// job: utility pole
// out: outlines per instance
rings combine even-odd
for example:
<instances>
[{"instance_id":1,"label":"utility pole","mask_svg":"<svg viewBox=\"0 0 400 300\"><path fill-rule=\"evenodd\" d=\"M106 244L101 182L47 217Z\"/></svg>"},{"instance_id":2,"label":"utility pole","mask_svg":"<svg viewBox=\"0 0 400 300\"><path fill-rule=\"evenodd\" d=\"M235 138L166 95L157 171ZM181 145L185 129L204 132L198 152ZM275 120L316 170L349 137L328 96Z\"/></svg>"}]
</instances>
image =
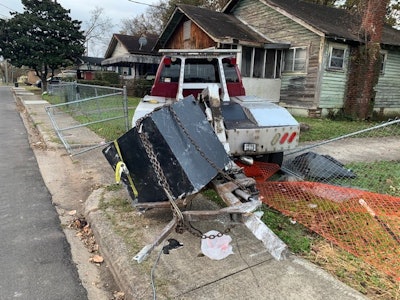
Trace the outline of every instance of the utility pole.
<instances>
[{"instance_id":1,"label":"utility pole","mask_svg":"<svg viewBox=\"0 0 400 300\"><path fill-rule=\"evenodd\" d=\"M5 77L6 85L8 85L8 62L6 58L5 60Z\"/></svg>"}]
</instances>

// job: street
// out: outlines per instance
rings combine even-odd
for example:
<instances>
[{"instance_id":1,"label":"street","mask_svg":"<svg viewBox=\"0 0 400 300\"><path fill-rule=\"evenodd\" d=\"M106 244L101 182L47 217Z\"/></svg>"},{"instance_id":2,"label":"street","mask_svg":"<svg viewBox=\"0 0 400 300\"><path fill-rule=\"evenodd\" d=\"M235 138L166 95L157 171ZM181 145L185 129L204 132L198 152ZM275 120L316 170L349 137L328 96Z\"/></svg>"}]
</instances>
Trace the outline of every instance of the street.
<instances>
[{"instance_id":1,"label":"street","mask_svg":"<svg viewBox=\"0 0 400 300\"><path fill-rule=\"evenodd\" d=\"M28 135L16 107L13 96L9 87L0 87L0 137L2 144L0 151L1 180L0 191L0 224L1 228L0 239L0 263L1 267L0 278L0 299L87 299L87 293L80 281L76 267L72 260L70 247L60 225L60 221L53 205L51 196L44 183L36 159L28 141Z\"/></svg>"}]
</instances>

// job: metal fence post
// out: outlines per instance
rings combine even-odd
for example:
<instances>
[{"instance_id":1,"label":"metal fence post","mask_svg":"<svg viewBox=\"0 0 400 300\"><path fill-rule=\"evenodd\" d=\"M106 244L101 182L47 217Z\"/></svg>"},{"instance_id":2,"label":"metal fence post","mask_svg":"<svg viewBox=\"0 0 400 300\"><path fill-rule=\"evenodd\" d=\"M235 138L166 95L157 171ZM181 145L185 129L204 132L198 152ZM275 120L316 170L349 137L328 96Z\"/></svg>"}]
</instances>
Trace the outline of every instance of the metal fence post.
<instances>
[{"instance_id":1,"label":"metal fence post","mask_svg":"<svg viewBox=\"0 0 400 300\"><path fill-rule=\"evenodd\" d=\"M123 93L124 109L125 123L126 131L130 130L129 129L129 121L128 106L127 89L125 85L123 87Z\"/></svg>"}]
</instances>

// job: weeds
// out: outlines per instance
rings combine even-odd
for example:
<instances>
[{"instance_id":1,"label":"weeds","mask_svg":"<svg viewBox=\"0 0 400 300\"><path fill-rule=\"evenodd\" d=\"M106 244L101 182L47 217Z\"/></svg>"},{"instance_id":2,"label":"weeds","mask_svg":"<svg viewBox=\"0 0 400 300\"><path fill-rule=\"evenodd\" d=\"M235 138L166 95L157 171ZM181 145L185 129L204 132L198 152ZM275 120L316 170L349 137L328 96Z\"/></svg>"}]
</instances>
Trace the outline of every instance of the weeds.
<instances>
[{"instance_id":1,"label":"weeds","mask_svg":"<svg viewBox=\"0 0 400 300\"><path fill-rule=\"evenodd\" d=\"M330 139L353 132L369 128L377 124L376 123L356 121L348 121L346 120L336 121L328 119L321 119L302 117L295 117L299 123L304 123L310 126L310 130L300 133L300 142L304 142L326 140Z\"/></svg>"},{"instance_id":2,"label":"weeds","mask_svg":"<svg viewBox=\"0 0 400 300\"><path fill-rule=\"evenodd\" d=\"M397 167L399 166L397 161L380 161L376 162L368 163L362 162L346 164L346 168L352 169L359 176L352 180L352 186L356 186L362 189L366 189L372 192L391 195L393 196L400 197L400 169Z\"/></svg>"}]
</instances>

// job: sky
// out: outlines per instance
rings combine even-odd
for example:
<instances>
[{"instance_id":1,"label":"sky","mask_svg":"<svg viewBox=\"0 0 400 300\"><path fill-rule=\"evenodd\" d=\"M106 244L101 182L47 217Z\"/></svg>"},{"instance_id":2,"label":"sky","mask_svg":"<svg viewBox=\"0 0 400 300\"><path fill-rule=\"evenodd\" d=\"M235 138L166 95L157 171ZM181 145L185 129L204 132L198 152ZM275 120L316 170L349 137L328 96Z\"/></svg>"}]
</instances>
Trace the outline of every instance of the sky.
<instances>
[{"instance_id":1,"label":"sky","mask_svg":"<svg viewBox=\"0 0 400 300\"><path fill-rule=\"evenodd\" d=\"M89 22L91 16L91 12L97 7L104 8L103 17L111 18L114 26L113 33L118 33L120 28L121 20L131 18L144 13L149 6L139 3L151 4L157 4L159 0L139 0L132 2L128 0L56 0L62 7L71 11L70 15L72 19L82 21L82 29L84 26L85 22ZM16 11L22 13L23 11L23 6L20 0L0 0L0 18L9 18L10 16L9 11Z\"/></svg>"},{"instance_id":2,"label":"sky","mask_svg":"<svg viewBox=\"0 0 400 300\"><path fill-rule=\"evenodd\" d=\"M116 21L113 23L119 24L121 19L131 18L144 12L148 6L141 4L137 2L148 4L157 3L157 0L140 0L131 3L129 0L56 0L60 5L66 9L70 9L72 18L77 20L84 21L90 19L90 13L96 6L99 7L104 8L104 15L111 18ZM23 12L23 6L20 0L0 0L0 17L2 18L10 16L8 11L12 10L20 12Z\"/></svg>"}]
</instances>

